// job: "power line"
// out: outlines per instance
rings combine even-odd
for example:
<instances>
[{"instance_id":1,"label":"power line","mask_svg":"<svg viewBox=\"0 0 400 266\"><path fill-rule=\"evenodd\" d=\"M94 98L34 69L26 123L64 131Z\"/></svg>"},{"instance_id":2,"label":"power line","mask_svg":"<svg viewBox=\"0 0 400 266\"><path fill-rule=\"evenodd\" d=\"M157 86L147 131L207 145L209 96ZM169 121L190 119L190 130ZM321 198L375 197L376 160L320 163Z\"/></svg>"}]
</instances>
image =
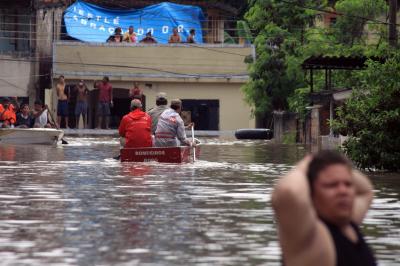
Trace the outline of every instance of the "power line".
<instances>
[{"instance_id":1,"label":"power line","mask_svg":"<svg viewBox=\"0 0 400 266\"><path fill-rule=\"evenodd\" d=\"M145 67L133 66L129 66L117 64L110 64L88 63L81 63L62 61L40 60L32 59L26 60L10 59L2 58L0 61L4 61L25 62L35 62L63 64L71 65L90 66L111 67L129 69L134 69L147 70L156 72L176 75L181 76L185 76L194 78L213 77L239 76L248 75L247 73L238 73L216 74L192 74L182 73L171 71L155 68Z\"/></svg>"},{"instance_id":2,"label":"power line","mask_svg":"<svg viewBox=\"0 0 400 266\"><path fill-rule=\"evenodd\" d=\"M331 11L323 9L318 9L320 8L306 6L299 3L295 1L296 2L292 2L285 0L279 0L282 2L290 5L294 5L301 8L306 9L317 11L325 13L331 14L348 17L353 18L361 19L367 21L375 22L376 24L380 24L389 25L390 23L382 21L376 19L370 18L354 15L350 15L348 14L335 11ZM396 26L400 26L400 24L396 24Z\"/></svg>"}]
</instances>

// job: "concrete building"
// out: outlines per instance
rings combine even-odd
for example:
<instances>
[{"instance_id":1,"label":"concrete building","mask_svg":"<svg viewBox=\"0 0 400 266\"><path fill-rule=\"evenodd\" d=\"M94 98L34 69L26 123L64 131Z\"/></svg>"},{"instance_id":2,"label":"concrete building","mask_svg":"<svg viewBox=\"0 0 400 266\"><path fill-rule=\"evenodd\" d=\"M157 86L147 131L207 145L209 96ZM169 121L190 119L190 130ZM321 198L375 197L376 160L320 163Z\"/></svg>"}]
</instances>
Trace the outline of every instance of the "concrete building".
<instances>
[{"instance_id":1,"label":"concrete building","mask_svg":"<svg viewBox=\"0 0 400 266\"><path fill-rule=\"evenodd\" d=\"M242 127L254 127L254 121L250 116L251 110L244 101L244 96L240 88L247 80L247 67L243 60L247 56L255 56L253 47L242 45L224 45L225 33L231 33L236 21L230 19L238 14L240 1L233 3L226 1L196 1L184 0L171 2L181 4L196 5L201 7L206 17L206 21L203 26L203 39L206 44L195 47L186 45L158 45L145 47L138 45L132 47L70 42L60 40L68 38L62 31L62 16L65 9L76 1L70 0L16 0L0 2L0 96L18 96L20 100L31 103L36 99L43 99L55 113L54 79L63 74L69 84L74 84L79 79L84 79L91 90L89 120L90 126L94 126L94 120L96 92L93 88L93 81L105 75L109 76L115 89L115 106L125 106L113 109L112 125L116 128L122 115L128 111L128 92L135 80L145 93L147 109L154 105L155 96L158 91L166 91L169 99L181 97L186 110L185 117L197 123L196 129L213 130L231 130ZM88 0L89 3L105 5L109 7L139 8L162 2L149 0L114 0L106 1ZM133 59L126 67L109 67L116 57ZM60 64L62 60L78 63L74 65Z\"/></svg>"},{"instance_id":2,"label":"concrete building","mask_svg":"<svg viewBox=\"0 0 400 266\"><path fill-rule=\"evenodd\" d=\"M178 98L183 99L183 107L188 114L189 120L195 122L197 130L233 130L239 128L254 128L254 120L250 118L251 111L249 106L243 100L244 96L240 88L248 80L247 67L244 61L244 57L254 55L254 47L238 45L220 45L204 44L200 46L189 46L185 44L160 44L152 45L138 44L134 45L128 44L61 42L55 42L54 49L53 79L63 74L68 82L73 84L83 78L91 91L90 100L89 126L93 128L96 108L97 91L93 89L94 80L101 80L103 76L109 76L114 89L114 105L112 117L112 126L117 126L121 117L129 111L129 89L133 87L133 82L138 82L145 96L145 104L147 109L155 105L155 97L158 92L166 92L169 99Z\"/></svg>"},{"instance_id":3,"label":"concrete building","mask_svg":"<svg viewBox=\"0 0 400 266\"><path fill-rule=\"evenodd\" d=\"M60 28L63 9L65 5L65 1L57 0L37 0L33 1L25 0L16 0L14 1L0 1L0 96L18 96L21 101L33 103L35 99L44 97L44 88L51 88L51 70L52 42L60 37Z\"/></svg>"}]
</instances>

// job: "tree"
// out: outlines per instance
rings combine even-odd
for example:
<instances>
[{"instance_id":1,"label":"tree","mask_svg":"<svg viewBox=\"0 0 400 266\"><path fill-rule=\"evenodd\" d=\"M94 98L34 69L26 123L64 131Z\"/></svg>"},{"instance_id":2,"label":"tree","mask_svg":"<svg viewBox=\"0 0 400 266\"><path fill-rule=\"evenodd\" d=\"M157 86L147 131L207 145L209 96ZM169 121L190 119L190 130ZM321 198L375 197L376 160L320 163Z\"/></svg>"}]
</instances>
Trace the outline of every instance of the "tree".
<instances>
[{"instance_id":1,"label":"tree","mask_svg":"<svg viewBox=\"0 0 400 266\"><path fill-rule=\"evenodd\" d=\"M365 29L366 25L370 25L372 27L376 26L375 18L383 14L387 11L387 4L385 0L338 0L335 6L336 11L339 13L336 24L334 26L336 39L341 43L351 46L357 43L361 43L365 44L366 37L367 37Z\"/></svg>"},{"instance_id":2,"label":"tree","mask_svg":"<svg viewBox=\"0 0 400 266\"><path fill-rule=\"evenodd\" d=\"M250 78L248 82L243 88L248 102L253 108L255 114L262 115L273 110L286 110L288 107L287 97L292 94L295 89L305 86L300 65L303 59L300 53L302 44L304 44L306 28L313 23L316 12L301 6L315 6L317 1L305 0L301 1L289 0L285 1L271 0L254 0L250 2L250 10L244 15L251 28L257 35L254 44L256 48L257 58L255 62L250 62L249 71Z\"/></svg>"},{"instance_id":3,"label":"tree","mask_svg":"<svg viewBox=\"0 0 400 266\"><path fill-rule=\"evenodd\" d=\"M358 84L353 90L353 94L351 98L346 101L345 105L338 109L338 117L333 123L334 127L342 133L347 133L349 138L344 145L344 150L353 161L361 168L368 168L383 169L392 171L396 171L400 169L400 75L400 53L396 52L394 56L382 64L378 62L370 62L367 70L357 74Z\"/></svg>"}]
</instances>

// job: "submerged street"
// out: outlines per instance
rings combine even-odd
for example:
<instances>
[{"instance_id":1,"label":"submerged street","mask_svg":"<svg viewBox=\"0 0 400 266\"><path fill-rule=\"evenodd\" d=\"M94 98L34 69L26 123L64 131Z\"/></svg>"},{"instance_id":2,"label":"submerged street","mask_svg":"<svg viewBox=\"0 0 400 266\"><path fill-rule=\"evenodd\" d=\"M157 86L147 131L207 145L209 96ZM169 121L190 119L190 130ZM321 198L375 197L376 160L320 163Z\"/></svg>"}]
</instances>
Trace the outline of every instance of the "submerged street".
<instances>
[{"instance_id":1,"label":"submerged street","mask_svg":"<svg viewBox=\"0 0 400 266\"><path fill-rule=\"evenodd\" d=\"M275 145L265 141L239 141L228 138L204 138L199 161L191 164L121 163L112 159L118 152L118 140L111 138L68 138L69 145L49 146L0 146L0 265L240 265L280 265L280 252L270 200L270 195L274 182L307 152L304 146ZM375 186L375 199L362 228L381 265L398 265L400 261L399 233L400 229L400 201L398 175L379 175L369 174Z\"/></svg>"}]
</instances>

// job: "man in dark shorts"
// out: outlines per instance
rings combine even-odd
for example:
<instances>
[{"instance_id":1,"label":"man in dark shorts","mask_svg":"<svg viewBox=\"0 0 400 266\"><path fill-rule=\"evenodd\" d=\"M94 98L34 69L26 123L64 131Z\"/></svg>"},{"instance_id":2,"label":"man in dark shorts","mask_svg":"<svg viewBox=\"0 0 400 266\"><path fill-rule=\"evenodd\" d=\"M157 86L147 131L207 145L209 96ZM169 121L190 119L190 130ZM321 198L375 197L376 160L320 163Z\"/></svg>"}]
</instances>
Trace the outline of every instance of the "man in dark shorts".
<instances>
[{"instance_id":1,"label":"man in dark shorts","mask_svg":"<svg viewBox=\"0 0 400 266\"><path fill-rule=\"evenodd\" d=\"M79 128L79 125L80 115L82 115L83 123L83 127L86 128L86 118L88 106L87 103L87 97L89 93L89 91L83 80L80 80L78 84L75 89L77 94L77 99L75 109L76 124L76 128Z\"/></svg>"},{"instance_id":2,"label":"man in dark shorts","mask_svg":"<svg viewBox=\"0 0 400 266\"><path fill-rule=\"evenodd\" d=\"M300 265L315 266L376 266L375 260L359 229L361 223L368 210L373 198L372 186L369 180L358 171L352 169L351 163L342 155L335 151L322 151L314 155L306 157L297 166L278 182L272 196L272 203L276 216L280 241L283 253L283 261L286 266Z\"/></svg>"},{"instance_id":3,"label":"man in dark shorts","mask_svg":"<svg viewBox=\"0 0 400 266\"><path fill-rule=\"evenodd\" d=\"M104 121L106 130L107 129L109 129L109 117L111 113L110 109L113 106L112 95L113 88L109 81L109 79L106 75L101 82L96 82L95 85L96 88L99 89L99 99L97 109L98 123L96 129L98 129L102 127L102 122Z\"/></svg>"},{"instance_id":4,"label":"man in dark shorts","mask_svg":"<svg viewBox=\"0 0 400 266\"><path fill-rule=\"evenodd\" d=\"M61 75L56 85L56 91L58 99L57 108L57 122L58 126L61 126L61 122L63 117L65 120L65 127L69 129L68 120L68 96L65 92L65 86L66 88L65 80L63 75Z\"/></svg>"}]
</instances>

